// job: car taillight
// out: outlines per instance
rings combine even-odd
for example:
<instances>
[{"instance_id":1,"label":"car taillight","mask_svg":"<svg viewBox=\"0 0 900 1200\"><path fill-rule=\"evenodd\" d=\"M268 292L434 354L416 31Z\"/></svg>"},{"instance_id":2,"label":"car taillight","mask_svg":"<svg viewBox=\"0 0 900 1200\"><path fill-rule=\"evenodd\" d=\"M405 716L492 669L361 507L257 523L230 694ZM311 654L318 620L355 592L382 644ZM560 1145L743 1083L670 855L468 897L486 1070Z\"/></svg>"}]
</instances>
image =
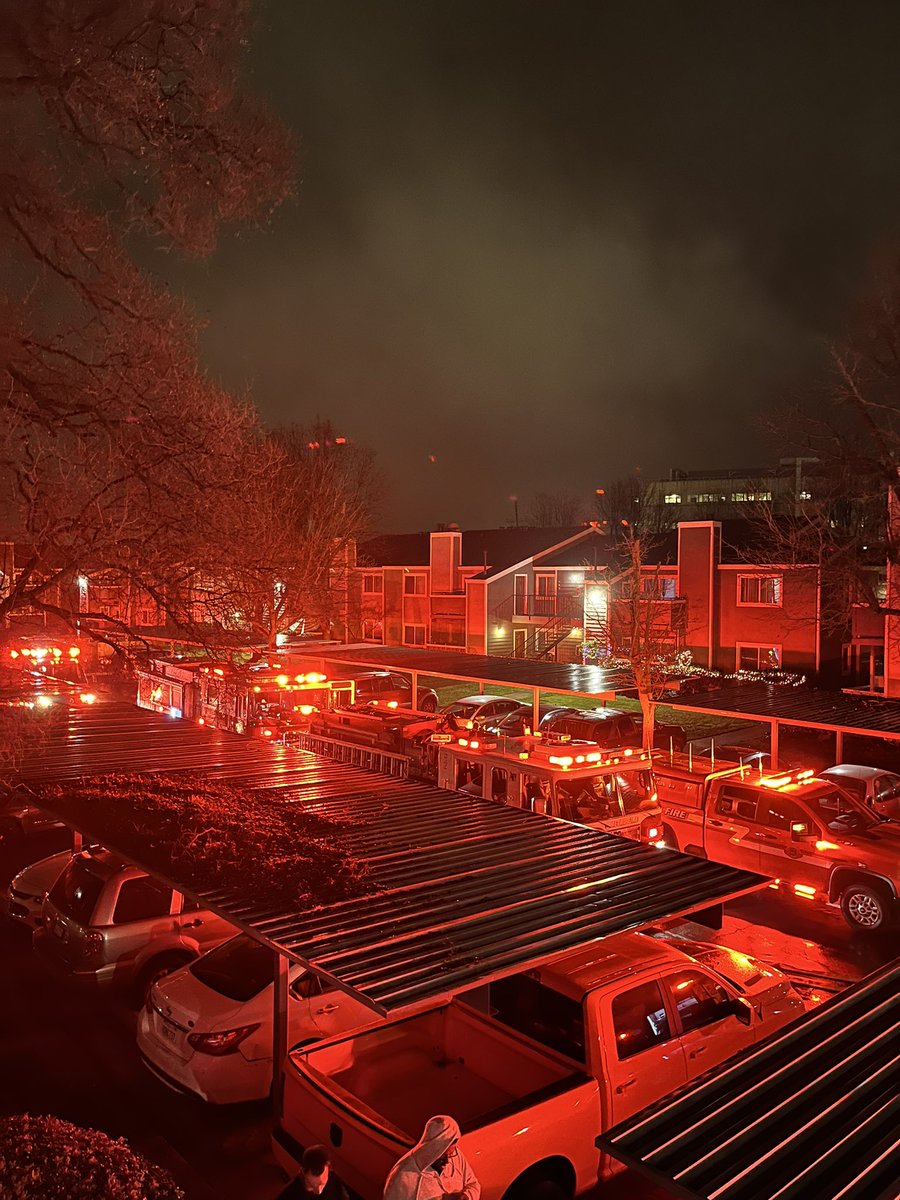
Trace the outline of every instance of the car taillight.
<instances>
[{"instance_id":1,"label":"car taillight","mask_svg":"<svg viewBox=\"0 0 900 1200\"><path fill-rule=\"evenodd\" d=\"M256 1023L216 1033L192 1033L187 1036L188 1043L198 1052L216 1056L223 1056L236 1050L240 1043L260 1026Z\"/></svg>"},{"instance_id":2,"label":"car taillight","mask_svg":"<svg viewBox=\"0 0 900 1200\"><path fill-rule=\"evenodd\" d=\"M104 943L103 934L98 930L88 929L85 933L81 947L81 954L83 958L92 958L102 953Z\"/></svg>"}]
</instances>

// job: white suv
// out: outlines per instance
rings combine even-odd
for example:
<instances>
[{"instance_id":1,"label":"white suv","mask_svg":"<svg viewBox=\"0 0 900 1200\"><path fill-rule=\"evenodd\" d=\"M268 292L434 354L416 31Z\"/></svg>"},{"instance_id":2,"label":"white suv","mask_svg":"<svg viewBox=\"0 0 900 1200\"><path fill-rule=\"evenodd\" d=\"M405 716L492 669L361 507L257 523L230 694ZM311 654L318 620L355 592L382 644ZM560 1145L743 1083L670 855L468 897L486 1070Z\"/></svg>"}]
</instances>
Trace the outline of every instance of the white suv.
<instances>
[{"instance_id":1,"label":"white suv","mask_svg":"<svg viewBox=\"0 0 900 1200\"><path fill-rule=\"evenodd\" d=\"M105 849L95 847L73 856L43 902L42 927L34 934L34 946L46 960L72 977L96 984L114 984L128 988L133 1001L140 1004L156 979L197 957L201 953L235 933L234 926L222 918L185 900L181 893L153 879L142 869L131 865Z\"/></svg>"}]
</instances>

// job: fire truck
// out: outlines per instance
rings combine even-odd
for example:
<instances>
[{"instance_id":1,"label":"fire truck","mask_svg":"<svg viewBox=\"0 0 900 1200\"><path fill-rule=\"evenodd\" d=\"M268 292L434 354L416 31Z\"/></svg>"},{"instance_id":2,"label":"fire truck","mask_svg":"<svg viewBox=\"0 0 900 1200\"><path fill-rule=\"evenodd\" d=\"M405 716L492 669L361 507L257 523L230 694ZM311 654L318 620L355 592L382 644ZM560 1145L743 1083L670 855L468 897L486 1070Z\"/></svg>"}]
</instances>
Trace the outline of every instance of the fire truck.
<instances>
[{"instance_id":1,"label":"fire truck","mask_svg":"<svg viewBox=\"0 0 900 1200\"><path fill-rule=\"evenodd\" d=\"M438 732L430 740L437 748L437 786L479 796L651 843L659 836L659 807L649 751L629 747L613 750L601 750L596 743L544 736L486 739L481 735Z\"/></svg>"},{"instance_id":2,"label":"fire truck","mask_svg":"<svg viewBox=\"0 0 900 1200\"><path fill-rule=\"evenodd\" d=\"M334 757L344 757L344 747L370 747L372 763L382 770L388 758L404 760L405 774L437 784L441 788L478 796L650 842L662 836L650 752L631 747L603 751L593 742L574 741L565 735L536 735L516 738L487 735L467 728L451 717L397 709L390 712L368 707L361 709L320 712L311 720L309 733L299 741L302 747ZM346 759L367 766L363 755Z\"/></svg>"},{"instance_id":3,"label":"fire truck","mask_svg":"<svg viewBox=\"0 0 900 1200\"><path fill-rule=\"evenodd\" d=\"M208 726L282 742L294 730L307 728L310 717L320 710L354 702L353 680L330 680L321 672L290 673L286 665L279 662L240 667L201 660L157 659L138 672L137 705L178 717L183 717Z\"/></svg>"}]
</instances>

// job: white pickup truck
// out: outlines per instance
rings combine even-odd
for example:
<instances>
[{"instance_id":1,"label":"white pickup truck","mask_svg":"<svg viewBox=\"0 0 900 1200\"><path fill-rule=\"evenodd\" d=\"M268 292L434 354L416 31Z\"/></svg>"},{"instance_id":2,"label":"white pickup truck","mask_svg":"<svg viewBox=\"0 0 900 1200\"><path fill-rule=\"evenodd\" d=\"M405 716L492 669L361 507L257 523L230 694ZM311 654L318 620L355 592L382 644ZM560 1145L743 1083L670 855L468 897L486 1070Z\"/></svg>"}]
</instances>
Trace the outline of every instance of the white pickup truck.
<instances>
[{"instance_id":1,"label":"white pickup truck","mask_svg":"<svg viewBox=\"0 0 900 1200\"><path fill-rule=\"evenodd\" d=\"M619 1168L593 1144L597 1135L803 1013L805 1005L783 973L721 946L633 934L618 935L570 953L541 968L499 980L424 1011L291 1051L286 1063L282 1118L273 1135L276 1157L293 1172L303 1147L320 1142L330 1147L336 1171L366 1200L380 1200L388 1170L417 1140L428 1118L438 1112L455 1116L462 1129L461 1147L481 1182L483 1200L563 1200L587 1189Z\"/></svg>"}]
</instances>

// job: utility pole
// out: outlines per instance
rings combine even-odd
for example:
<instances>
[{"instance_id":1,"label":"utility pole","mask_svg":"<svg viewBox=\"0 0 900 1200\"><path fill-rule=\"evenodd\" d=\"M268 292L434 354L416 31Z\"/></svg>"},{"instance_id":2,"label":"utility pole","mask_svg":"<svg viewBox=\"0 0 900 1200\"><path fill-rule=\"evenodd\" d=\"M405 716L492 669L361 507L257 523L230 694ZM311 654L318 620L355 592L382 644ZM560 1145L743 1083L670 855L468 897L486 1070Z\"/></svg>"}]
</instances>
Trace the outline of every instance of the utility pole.
<instances>
[{"instance_id":1,"label":"utility pole","mask_svg":"<svg viewBox=\"0 0 900 1200\"><path fill-rule=\"evenodd\" d=\"M514 507L514 519L515 527L519 528L518 503L518 495L511 495L509 498Z\"/></svg>"}]
</instances>

